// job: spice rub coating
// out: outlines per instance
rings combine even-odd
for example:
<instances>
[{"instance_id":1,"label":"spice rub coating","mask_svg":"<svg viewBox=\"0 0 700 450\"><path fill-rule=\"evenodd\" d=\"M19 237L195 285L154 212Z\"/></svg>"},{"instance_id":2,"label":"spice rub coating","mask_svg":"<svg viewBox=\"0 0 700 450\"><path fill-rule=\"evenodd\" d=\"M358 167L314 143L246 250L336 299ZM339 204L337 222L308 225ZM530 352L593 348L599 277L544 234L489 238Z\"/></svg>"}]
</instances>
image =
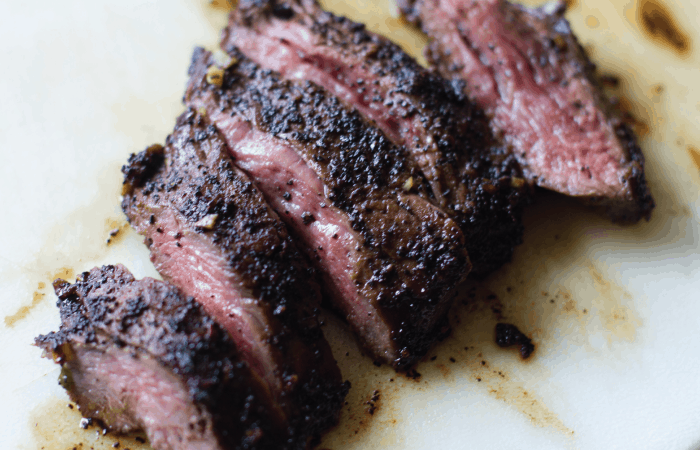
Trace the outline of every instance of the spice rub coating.
<instances>
[{"instance_id":1,"label":"spice rub coating","mask_svg":"<svg viewBox=\"0 0 700 450\"><path fill-rule=\"evenodd\" d=\"M470 269L459 226L426 199L432 195L418 167L407 157L404 148L396 146L356 112L343 105L338 99L312 83L285 80L277 73L262 69L235 49L230 49L231 61L225 65L221 82L215 82L207 75L217 70L217 62L211 54L200 49L194 53L185 101L190 106L204 109L225 137L237 164L245 169L288 225L324 276L325 289L332 304L348 321L365 347L376 360L389 363L400 370L414 364L445 329L445 316L456 287ZM288 158L297 168L288 184L277 179L291 169L277 163ZM313 195L289 194L285 188L308 187ZM336 230L331 237L328 229Z\"/></svg>"},{"instance_id":2,"label":"spice rub coating","mask_svg":"<svg viewBox=\"0 0 700 450\"><path fill-rule=\"evenodd\" d=\"M531 182L543 187L575 197L602 210L613 220L619 222L636 222L643 218L649 219L654 203L644 175L644 158L633 133L603 91L594 66L564 17L565 2L552 2L540 8L529 8L502 0L402 0L402 6L408 17L418 23L432 39L426 53L428 60L447 78L464 80L464 91L490 114L492 127L504 136Z\"/></svg>"},{"instance_id":3,"label":"spice rub coating","mask_svg":"<svg viewBox=\"0 0 700 450\"><path fill-rule=\"evenodd\" d=\"M397 145L404 145L421 170L430 187L435 203L449 213L461 226L475 275L483 276L499 267L510 259L514 247L522 241L521 215L531 192L513 155L493 136L482 110L470 102L462 92L461 86L451 84L435 73L427 70L388 39L368 31L364 25L325 11L313 0L242 0L231 14L229 24L222 37L222 47L227 50L235 46L264 67L279 71L286 78L310 80L324 87L372 121Z\"/></svg>"},{"instance_id":4,"label":"spice rub coating","mask_svg":"<svg viewBox=\"0 0 700 450\"><path fill-rule=\"evenodd\" d=\"M233 165L225 143L213 126L194 110L189 109L178 118L175 130L167 139L165 146L155 145L132 157L122 169L125 175L122 207L132 226L145 236L154 264L164 278L172 282L194 298L229 333L239 349L241 356L264 381L273 399L276 411L285 422L293 442L304 443L337 422L340 408L350 385L342 382L339 370L318 323L319 290L313 270L292 241L285 227L247 176Z\"/></svg>"},{"instance_id":5,"label":"spice rub coating","mask_svg":"<svg viewBox=\"0 0 700 450\"><path fill-rule=\"evenodd\" d=\"M284 431L270 406L270 399L260 380L239 357L234 345L225 331L214 322L192 298L187 298L173 285L147 278L137 282L122 265L99 267L79 275L74 285L58 278L54 283L61 319L61 330L37 337L35 344L63 368L60 380L85 417L99 420L107 429L120 433L144 429L154 449L183 449L192 448L225 449L243 448L258 449L285 448Z\"/></svg>"}]
</instances>

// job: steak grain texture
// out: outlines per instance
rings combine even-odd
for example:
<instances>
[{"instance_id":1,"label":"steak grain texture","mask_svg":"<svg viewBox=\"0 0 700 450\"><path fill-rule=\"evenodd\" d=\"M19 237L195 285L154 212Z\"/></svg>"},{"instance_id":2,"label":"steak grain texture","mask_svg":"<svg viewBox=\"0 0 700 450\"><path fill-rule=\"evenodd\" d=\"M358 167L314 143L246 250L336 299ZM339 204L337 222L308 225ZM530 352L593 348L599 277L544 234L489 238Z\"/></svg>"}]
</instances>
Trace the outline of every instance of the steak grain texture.
<instances>
[{"instance_id":1,"label":"steak grain texture","mask_svg":"<svg viewBox=\"0 0 700 450\"><path fill-rule=\"evenodd\" d=\"M460 224L475 275L483 276L509 261L515 245L521 242L522 233L521 218L530 190L515 159L492 134L483 112L466 98L461 91L438 75L423 68L399 47L385 38L370 32L363 25L325 11L313 0L242 0L231 14L229 24L222 37L222 47L228 51L235 46L263 67L280 72L285 78L311 81L325 88L374 123L395 145L404 145L429 184L435 204L449 213Z\"/></svg>"},{"instance_id":2,"label":"steak grain texture","mask_svg":"<svg viewBox=\"0 0 700 450\"><path fill-rule=\"evenodd\" d=\"M240 358L234 344L223 329L214 322L193 299L185 296L172 285L148 278L138 281L121 265L93 269L80 275L74 285L59 279L54 282L61 319L60 331L37 337L34 343L62 367L60 382L85 417L99 420L107 429L121 434L143 429L155 450L224 449L284 449L286 430L275 415L268 392L261 381Z\"/></svg>"},{"instance_id":3,"label":"steak grain texture","mask_svg":"<svg viewBox=\"0 0 700 450\"><path fill-rule=\"evenodd\" d=\"M446 314L457 285L466 275L470 267L459 226L426 199L431 194L418 168L407 158L403 148L395 146L356 112L344 106L338 99L312 83L283 80L279 74L261 68L232 48L232 60L219 67L211 54L200 49L194 53L185 103L192 107L204 110L225 138L236 164L248 174L288 226L322 275L326 296L352 327L361 343L375 360L388 363L399 369L411 366L446 329ZM210 74L223 70L222 79L212 80Z\"/></svg>"},{"instance_id":4,"label":"steak grain texture","mask_svg":"<svg viewBox=\"0 0 700 450\"><path fill-rule=\"evenodd\" d=\"M503 135L522 165L529 180L540 186L578 198L589 204L602 208L612 220L622 222L634 222L649 217L654 206L644 175L644 158L632 132L606 97L596 77L595 69L564 18L564 3L553 3L534 9L513 4L505 0L402 0L403 10L433 39L427 50L427 58L445 77L464 80L464 89L492 118L492 127Z\"/></svg>"},{"instance_id":5,"label":"steak grain texture","mask_svg":"<svg viewBox=\"0 0 700 450\"><path fill-rule=\"evenodd\" d=\"M229 333L240 352L241 357L265 382L277 411L289 428L292 441L300 445L336 423L348 386L342 382L339 370L317 322L317 307L320 302L319 289L313 271L291 240L284 225L246 175L232 164L226 144L213 126L192 109L179 116L174 132L167 138L165 146L155 145L132 157L123 168L125 176L122 207L133 227L145 236L155 266L164 278L181 288L185 294L191 296Z\"/></svg>"}]
</instances>

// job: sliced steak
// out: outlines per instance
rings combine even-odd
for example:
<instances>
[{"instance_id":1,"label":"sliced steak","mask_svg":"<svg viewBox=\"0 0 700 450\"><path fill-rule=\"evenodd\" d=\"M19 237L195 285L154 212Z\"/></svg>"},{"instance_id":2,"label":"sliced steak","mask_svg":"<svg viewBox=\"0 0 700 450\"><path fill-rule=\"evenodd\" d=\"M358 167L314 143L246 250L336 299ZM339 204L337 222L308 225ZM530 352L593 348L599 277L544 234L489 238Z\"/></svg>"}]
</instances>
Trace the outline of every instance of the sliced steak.
<instances>
[{"instance_id":1,"label":"sliced steak","mask_svg":"<svg viewBox=\"0 0 700 450\"><path fill-rule=\"evenodd\" d=\"M167 138L165 147L156 145L131 158L123 169L125 176L122 207L133 227L146 236L152 260L161 274L199 302L207 312L229 333L239 349L241 357L266 383L279 411L300 441L335 424L348 387L341 380L339 370L317 322L316 308L320 302L319 289L304 256L291 241L286 228L245 174L233 166L227 146L214 127L192 109L179 116L174 133Z\"/></svg>"},{"instance_id":2,"label":"sliced steak","mask_svg":"<svg viewBox=\"0 0 700 450\"><path fill-rule=\"evenodd\" d=\"M194 53L186 99L187 105L204 110L225 138L236 164L250 176L299 241L322 274L327 296L353 328L363 345L375 360L392 364L396 368L408 367L424 354L446 325L445 316L458 283L467 275L469 264L459 227L440 210L424 199L428 190L418 168L407 159L403 148L396 147L354 111L345 107L324 90L310 83L285 81L278 74L262 69L238 53L221 68L210 53L198 48Z\"/></svg>"},{"instance_id":3,"label":"sliced steak","mask_svg":"<svg viewBox=\"0 0 700 450\"><path fill-rule=\"evenodd\" d=\"M63 368L59 381L85 417L99 420L108 429L121 434L144 429L154 449L182 450L199 449L203 450L248 448L265 449L291 448L287 443L286 429L272 406L268 391L257 375L242 361L229 335L209 317L193 299L185 296L172 285L148 278L138 281L121 265L96 268L79 276L74 285L59 279L54 282L61 319L60 331L36 337L36 345Z\"/></svg>"},{"instance_id":4,"label":"sliced steak","mask_svg":"<svg viewBox=\"0 0 700 450\"><path fill-rule=\"evenodd\" d=\"M422 28L432 39L427 56L445 77L463 78L465 92L492 116L492 128L502 133L523 166L529 179L540 186L579 198L592 205L602 206L614 221L635 222L642 218L649 219L654 203L645 181L643 156L630 129L613 109L596 79L595 69L564 18L564 3L553 3L540 8L532 9L500 0L403 0L403 6L409 17L422 24Z\"/></svg>"},{"instance_id":5,"label":"sliced steak","mask_svg":"<svg viewBox=\"0 0 700 450\"><path fill-rule=\"evenodd\" d=\"M482 276L499 267L510 259L514 246L520 243L522 234L521 214L529 189L515 160L492 135L484 114L441 77L426 70L396 45L384 38L366 30L363 25L324 11L314 0L242 0L230 17L230 22L222 37L222 47L227 50L235 46L262 66L279 72L288 79L309 80L324 87L372 121L397 145L405 145L429 182L436 204L453 215L462 228L474 274Z\"/></svg>"}]
</instances>

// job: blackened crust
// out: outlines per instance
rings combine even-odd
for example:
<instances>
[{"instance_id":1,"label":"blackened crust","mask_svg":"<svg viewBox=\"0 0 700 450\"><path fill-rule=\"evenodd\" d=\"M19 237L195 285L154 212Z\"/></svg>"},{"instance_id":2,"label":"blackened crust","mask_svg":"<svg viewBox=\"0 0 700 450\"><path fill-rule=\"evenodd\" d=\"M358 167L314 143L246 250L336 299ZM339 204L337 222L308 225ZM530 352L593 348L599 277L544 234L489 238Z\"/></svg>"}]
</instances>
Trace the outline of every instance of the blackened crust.
<instances>
[{"instance_id":1,"label":"blackened crust","mask_svg":"<svg viewBox=\"0 0 700 450\"><path fill-rule=\"evenodd\" d=\"M124 184L126 187L123 193L129 193L133 188L140 187L152 177L160 168L164 161L164 150L162 145L158 144L154 144L138 154L131 154L126 165L121 168L124 175Z\"/></svg>"}]
</instances>

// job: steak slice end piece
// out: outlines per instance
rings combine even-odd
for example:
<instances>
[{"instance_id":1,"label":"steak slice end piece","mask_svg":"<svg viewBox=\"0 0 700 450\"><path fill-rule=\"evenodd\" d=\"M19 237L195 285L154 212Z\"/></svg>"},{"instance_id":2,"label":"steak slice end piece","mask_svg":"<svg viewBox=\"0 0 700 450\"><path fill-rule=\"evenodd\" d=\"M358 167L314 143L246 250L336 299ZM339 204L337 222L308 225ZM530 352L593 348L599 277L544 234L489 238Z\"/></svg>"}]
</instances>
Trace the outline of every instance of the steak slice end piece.
<instances>
[{"instance_id":1,"label":"steak slice end piece","mask_svg":"<svg viewBox=\"0 0 700 450\"><path fill-rule=\"evenodd\" d=\"M464 91L492 116L491 125L497 133L502 133L522 165L529 180L539 186L581 199L586 203L603 208L612 221L635 222L643 218L648 220L655 205L644 176L644 158L631 130L605 95L595 73L595 68L564 17L564 2L554 2L539 8L529 8L501 0L404 0L402 6L408 17L418 23L431 38L427 51L428 60L446 77L463 80Z\"/></svg>"},{"instance_id":2,"label":"steak slice end piece","mask_svg":"<svg viewBox=\"0 0 700 450\"><path fill-rule=\"evenodd\" d=\"M107 429L120 433L144 429L154 449L185 450L193 449L284 448L289 437L273 407L267 390L260 380L240 358L227 333L210 318L192 298L187 298L174 286L148 278L138 281L121 265L93 269L80 275L74 285L59 279L54 282L62 323L59 331L36 337L35 344L62 367L60 382L86 418L98 419Z\"/></svg>"}]
</instances>

